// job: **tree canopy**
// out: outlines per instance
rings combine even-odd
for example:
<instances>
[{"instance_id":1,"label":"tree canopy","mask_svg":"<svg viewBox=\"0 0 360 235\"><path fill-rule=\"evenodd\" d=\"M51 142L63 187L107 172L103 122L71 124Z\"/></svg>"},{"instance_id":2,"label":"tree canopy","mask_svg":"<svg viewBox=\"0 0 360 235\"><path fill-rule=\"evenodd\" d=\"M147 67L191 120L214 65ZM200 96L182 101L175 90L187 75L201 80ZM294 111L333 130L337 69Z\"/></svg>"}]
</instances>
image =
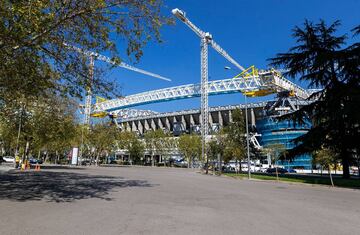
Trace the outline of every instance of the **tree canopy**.
<instances>
[{"instance_id":1,"label":"tree canopy","mask_svg":"<svg viewBox=\"0 0 360 235\"><path fill-rule=\"evenodd\" d=\"M71 45L96 52L108 51L116 62L120 62L118 46L114 40L123 40L121 52L125 51L128 56L138 61L143 54L142 50L148 41L153 40L161 42L159 30L162 25L168 23L168 19L162 16L160 11L162 4L162 0L136 0L132 1L114 0L55 0L43 1L39 0L25 1L16 1L2 0L0 6L0 61L0 101L4 102L22 96L26 97L44 95L49 91L80 97L88 84L88 75L86 63L86 59L67 45ZM107 94L115 88L112 84L99 76L95 76L93 83L94 92L102 92Z\"/></svg>"},{"instance_id":2,"label":"tree canopy","mask_svg":"<svg viewBox=\"0 0 360 235\"><path fill-rule=\"evenodd\" d=\"M201 144L201 140L200 136L192 134L184 134L179 137L178 142L178 147L180 151L184 156L187 161L189 169L192 165L193 160L200 156L201 156L201 149L202 145Z\"/></svg>"},{"instance_id":3,"label":"tree canopy","mask_svg":"<svg viewBox=\"0 0 360 235\"><path fill-rule=\"evenodd\" d=\"M360 43L357 42L350 45L346 45L347 35L336 35L337 28L340 26L340 22L336 21L328 26L323 20L315 24L309 21L305 21L303 27L295 27L293 30L293 36L296 40L297 45L291 48L285 53L280 53L274 58L270 59L272 66L282 66L289 70L285 75L302 80L307 81L310 88L319 88L322 90L314 93L310 98L313 102L301 108L297 111L283 118L291 118L298 122L302 122L306 118L310 118L313 122L313 126L309 132L302 136L296 139L298 146L289 151L289 156L293 157L298 154L304 153L308 153L325 148L330 148L340 153L344 171L344 177L349 177L349 164L353 154L359 153L360 147L360 114L357 109L360 105ZM358 26L353 31L355 40L360 31Z\"/></svg>"}]
</instances>

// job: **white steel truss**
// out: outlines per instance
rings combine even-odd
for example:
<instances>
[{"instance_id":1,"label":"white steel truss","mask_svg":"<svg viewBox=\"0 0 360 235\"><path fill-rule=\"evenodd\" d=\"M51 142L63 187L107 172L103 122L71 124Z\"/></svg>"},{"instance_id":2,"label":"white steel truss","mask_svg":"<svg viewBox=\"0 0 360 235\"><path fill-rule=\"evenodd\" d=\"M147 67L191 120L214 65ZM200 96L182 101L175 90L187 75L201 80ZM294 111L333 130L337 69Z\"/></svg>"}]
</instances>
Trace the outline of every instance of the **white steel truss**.
<instances>
[{"instance_id":1,"label":"white steel truss","mask_svg":"<svg viewBox=\"0 0 360 235\"><path fill-rule=\"evenodd\" d=\"M293 91L295 97L302 99L307 99L311 93L282 77L281 74L272 69L267 71L259 71L258 76L254 76L246 79L242 77L226 79L223 80L209 81L207 87L207 93L210 95L224 94L228 93L241 92L245 93L255 91L268 90L272 93L283 91ZM190 85L185 85L150 91L132 95L116 99L105 101L94 105L93 112L108 112L122 109L151 103L164 102L173 100L197 97L201 96L201 84L188 84Z\"/></svg>"},{"instance_id":2,"label":"white steel truss","mask_svg":"<svg viewBox=\"0 0 360 235\"><path fill-rule=\"evenodd\" d=\"M140 117L144 117L152 115L156 115L159 113L150 110L146 110L130 109L122 109L114 111L113 111L109 113L110 115L111 116L115 118L126 119L131 119Z\"/></svg>"},{"instance_id":3,"label":"white steel truss","mask_svg":"<svg viewBox=\"0 0 360 235\"><path fill-rule=\"evenodd\" d=\"M151 115L147 115L134 117L124 118L118 121L121 122L119 123L125 122L141 120L147 119L160 118L174 116L180 116L192 114L196 114L201 113L200 109L192 109L188 110L184 110L171 112L166 112L158 113ZM218 111L233 110L239 108L239 109L243 109L245 108L245 104L240 104L238 105L229 105L223 106L209 107L209 113L212 112ZM248 108L264 108L269 103L264 101L265 102L251 103L248 104ZM300 104L305 104L304 102Z\"/></svg>"}]
</instances>

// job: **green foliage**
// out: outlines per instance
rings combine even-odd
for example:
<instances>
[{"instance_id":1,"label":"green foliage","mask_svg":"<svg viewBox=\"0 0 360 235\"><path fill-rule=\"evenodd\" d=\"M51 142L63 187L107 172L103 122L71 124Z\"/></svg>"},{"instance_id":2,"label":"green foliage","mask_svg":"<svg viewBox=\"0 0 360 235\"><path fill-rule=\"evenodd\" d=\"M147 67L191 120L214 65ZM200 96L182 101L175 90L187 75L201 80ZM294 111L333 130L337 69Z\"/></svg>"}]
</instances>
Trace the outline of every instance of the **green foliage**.
<instances>
[{"instance_id":1,"label":"green foliage","mask_svg":"<svg viewBox=\"0 0 360 235\"><path fill-rule=\"evenodd\" d=\"M225 142L226 142L224 152L224 160L225 162L232 159L236 159L240 161L243 160L246 156L246 139L245 135L246 131L245 120L243 115L240 109L235 109L232 114L233 120L233 122L231 123L225 128L223 133L226 137Z\"/></svg>"},{"instance_id":2,"label":"green foliage","mask_svg":"<svg viewBox=\"0 0 360 235\"><path fill-rule=\"evenodd\" d=\"M286 145L278 143L280 144L271 144L262 149L263 153L268 154L269 154L273 163L277 163L275 162L281 159L282 160L286 160L286 157L287 151L285 146Z\"/></svg>"},{"instance_id":3,"label":"green foliage","mask_svg":"<svg viewBox=\"0 0 360 235\"><path fill-rule=\"evenodd\" d=\"M339 158L338 154L330 149L319 149L321 150L314 151L313 154L313 164L318 164L325 168L329 169L330 165L335 163L335 165Z\"/></svg>"},{"instance_id":4,"label":"green foliage","mask_svg":"<svg viewBox=\"0 0 360 235\"><path fill-rule=\"evenodd\" d=\"M170 20L162 16L160 11L163 1L145 0L124 1L116 0L86 0L82 1L74 0L63 1L59 0L42 1L38 0L26 1L14 1L2 0L0 6L0 62L0 102L8 102L20 96L29 97L36 97L40 95L46 95L47 90L73 95L80 97L88 83L86 60L82 56L65 45L75 45L86 50L92 50L97 52L108 51L116 62L120 62L117 45L113 41L114 36L124 42L126 48L121 48L121 52L138 61L144 53L142 49L150 40L161 41L159 31L161 25L170 23ZM96 75L93 86L94 92L107 93L113 90L113 84Z\"/></svg>"},{"instance_id":5,"label":"green foliage","mask_svg":"<svg viewBox=\"0 0 360 235\"><path fill-rule=\"evenodd\" d=\"M224 153L225 148L226 144L226 140L224 136L221 134L217 134L213 136L213 138L207 143L208 145L208 158L212 160L213 160L217 159L218 154L220 154L222 156Z\"/></svg>"},{"instance_id":6,"label":"green foliage","mask_svg":"<svg viewBox=\"0 0 360 235\"><path fill-rule=\"evenodd\" d=\"M99 164L99 161L101 157L109 155L109 154L115 147L116 135L118 134L119 130L114 126L107 123L98 123L91 127L89 142L92 148L92 151L95 155L97 159L97 164Z\"/></svg>"},{"instance_id":7,"label":"green foliage","mask_svg":"<svg viewBox=\"0 0 360 235\"><path fill-rule=\"evenodd\" d=\"M26 143L30 143L31 152L45 151L49 154L64 155L71 147L81 145L84 155L94 154L101 156L110 150L113 144L111 136L116 134L113 129L101 124L95 125L93 131L76 124L74 103L70 102L69 97L81 98L85 90L90 84L88 74L87 58L66 45L73 45L89 51L100 52L106 51L116 63L120 63L119 54L128 56L132 60L138 62L142 55L144 46L151 40L161 42L159 30L162 25L171 23L169 19L161 15L162 1L146 0L123 1L117 0L79 0L19 1L0 0L0 130L1 145L7 152L14 151L17 141L17 131L21 122L21 134L19 140L19 148L23 150ZM118 93L115 85L102 77L102 71L96 69L92 87L93 93L102 94L107 97ZM114 39L122 41L123 48L117 48ZM135 141L133 145L141 152L141 146Z\"/></svg>"},{"instance_id":8,"label":"green foliage","mask_svg":"<svg viewBox=\"0 0 360 235\"><path fill-rule=\"evenodd\" d=\"M163 132L163 130L159 129L152 131L154 130L146 132L144 136L145 144L146 149L152 154L150 155L158 154L162 154L164 151L166 147L166 138L170 136Z\"/></svg>"},{"instance_id":9,"label":"green foliage","mask_svg":"<svg viewBox=\"0 0 360 235\"><path fill-rule=\"evenodd\" d=\"M47 151L51 153L58 152L62 152L70 149L73 145L77 135L76 119L75 114L75 105L68 99L52 96L47 97L49 98L40 98L35 101L27 100L23 100L19 103L15 102L12 104L5 107L0 115L0 137L3 144L8 153L12 152L14 154L17 144L17 138L19 127L20 127L19 143L18 146L23 149L28 141L33 154L39 151Z\"/></svg>"},{"instance_id":10,"label":"green foliage","mask_svg":"<svg viewBox=\"0 0 360 235\"><path fill-rule=\"evenodd\" d=\"M344 168L344 177L349 177L349 166L354 150L360 151L360 122L360 113L357 111L360 106L360 43L355 43L349 46L345 46L347 35L336 36L335 34L340 23L337 21L330 25L326 25L324 20L317 24L305 21L303 28L295 27L293 31L293 37L296 39L297 45L293 47L286 53L281 53L271 60L273 66L283 66L290 71L284 75L295 77L300 76L300 80L304 80L308 82L310 87L323 88L320 92L313 94L311 98L317 98L314 102L301 108L296 112L283 118L291 118L298 122L302 122L304 118L310 118L313 122L313 126L309 132L296 140L298 146L289 151L289 156L293 157L298 154L305 153L310 153L323 148L330 148L341 154L342 164ZM354 29L354 39L358 32L359 27Z\"/></svg>"},{"instance_id":11,"label":"green foliage","mask_svg":"<svg viewBox=\"0 0 360 235\"><path fill-rule=\"evenodd\" d=\"M139 162L144 153L144 145L135 134L136 133L130 132L122 132L117 135L117 136L116 140L119 148L128 150L132 160L136 161L134 162Z\"/></svg>"},{"instance_id":12,"label":"green foliage","mask_svg":"<svg viewBox=\"0 0 360 235\"><path fill-rule=\"evenodd\" d=\"M201 137L197 135L191 134L184 134L179 137L178 142L178 147L180 151L185 157L188 163L188 167L191 167L193 160L201 156L201 147L202 149Z\"/></svg>"}]
</instances>

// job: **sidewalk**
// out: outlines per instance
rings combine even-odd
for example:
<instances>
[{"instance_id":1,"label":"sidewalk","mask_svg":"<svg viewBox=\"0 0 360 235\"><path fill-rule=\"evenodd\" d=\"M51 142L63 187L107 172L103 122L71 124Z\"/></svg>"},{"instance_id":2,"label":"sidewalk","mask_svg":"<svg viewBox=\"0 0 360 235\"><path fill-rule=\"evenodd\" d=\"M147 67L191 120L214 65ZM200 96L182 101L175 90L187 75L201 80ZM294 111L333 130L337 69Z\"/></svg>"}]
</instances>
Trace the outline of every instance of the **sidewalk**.
<instances>
[{"instance_id":1,"label":"sidewalk","mask_svg":"<svg viewBox=\"0 0 360 235\"><path fill-rule=\"evenodd\" d=\"M0 173L4 173L14 169L13 165L6 165L0 164Z\"/></svg>"}]
</instances>

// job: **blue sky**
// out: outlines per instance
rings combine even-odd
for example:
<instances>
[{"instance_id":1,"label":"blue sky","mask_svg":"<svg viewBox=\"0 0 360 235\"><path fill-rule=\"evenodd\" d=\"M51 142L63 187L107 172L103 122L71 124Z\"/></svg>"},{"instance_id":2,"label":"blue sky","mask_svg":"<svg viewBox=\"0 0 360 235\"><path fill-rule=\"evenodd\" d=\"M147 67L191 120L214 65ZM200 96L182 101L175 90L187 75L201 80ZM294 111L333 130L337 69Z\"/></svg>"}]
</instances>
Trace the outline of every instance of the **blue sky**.
<instances>
[{"instance_id":1,"label":"blue sky","mask_svg":"<svg viewBox=\"0 0 360 235\"><path fill-rule=\"evenodd\" d=\"M285 52L295 43L291 36L291 29L296 25L301 25L305 19L316 21L323 19L329 23L339 19L342 24L338 33L347 33L354 27L360 23L360 0L301 0L266 0L257 1L243 0L224 0L220 1L210 0L164 0L163 14L171 16L171 9L176 8L184 10L191 21L204 31L210 32L213 36L214 40L242 65L246 67L253 65L262 69L267 68L267 59L274 56L280 52ZM149 43L144 49L144 55L139 63L134 66L171 78L173 82L167 82L119 68L115 68L107 74L110 79L115 79L122 88L122 93L126 95L173 86L200 82L200 39L184 24L176 19L176 25L163 27L161 31L163 44ZM221 56L209 47L209 79L213 80L229 78L240 72L236 69L225 70L224 66L232 66ZM182 100L141 106L137 107L162 112L196 108L200 107L200 98ZM209 98L209 106L244 103L244 97L240 94L214 96ZM260 98L251 98L250 101L258 101ZM97 66L102 66L101 62L97 62ZM271 96L260 99L271 99ZM126 63L129 58L123 58Z\"/></svg>"}]
</instances>

